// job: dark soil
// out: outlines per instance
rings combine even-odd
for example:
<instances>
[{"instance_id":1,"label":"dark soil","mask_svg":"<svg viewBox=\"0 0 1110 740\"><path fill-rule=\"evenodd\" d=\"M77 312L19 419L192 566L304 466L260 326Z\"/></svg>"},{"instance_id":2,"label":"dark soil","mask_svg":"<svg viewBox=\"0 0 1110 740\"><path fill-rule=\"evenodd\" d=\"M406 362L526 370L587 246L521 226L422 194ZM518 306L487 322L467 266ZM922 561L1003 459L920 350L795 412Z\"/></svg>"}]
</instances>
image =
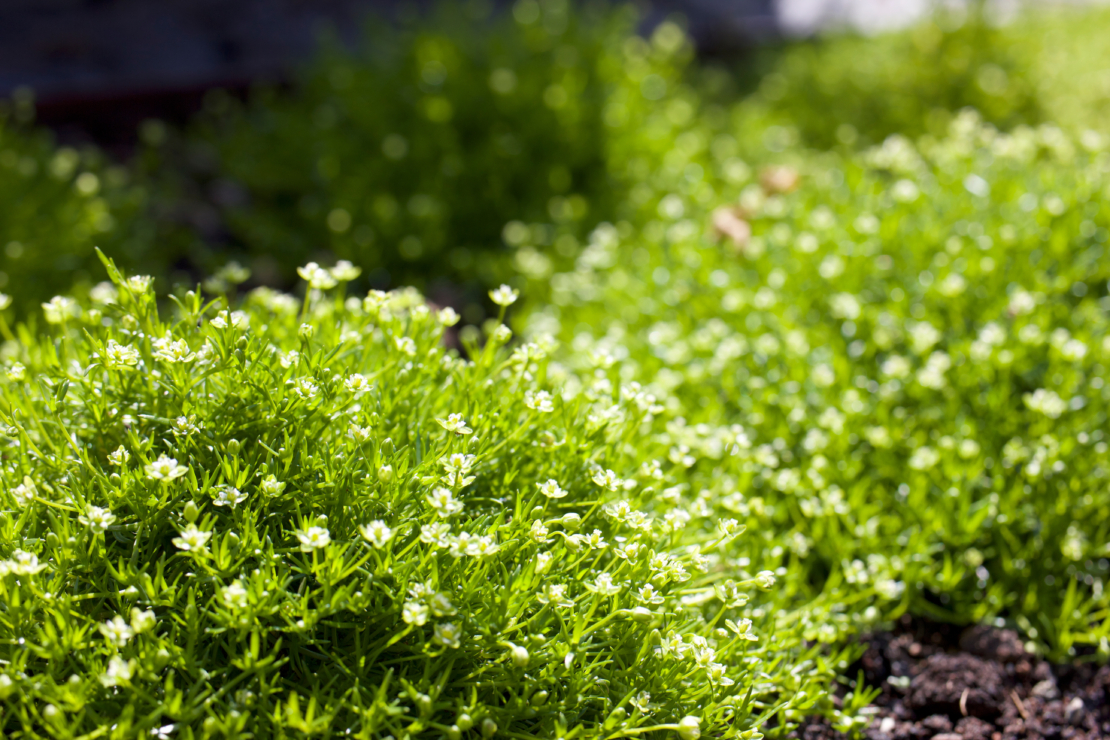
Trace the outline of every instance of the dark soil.
<instances>
[{"instance_id":1,"label":"dark soil","mask_svg":"<svg viewBox=\"0 0 1110 740\"><path fill-rule=\"evenodd\" d=\"M874 720L862 735L869 740L1092 740L1110 738L1110 667L1089 663L1053 665L1026 652L1016 632L979 626L967 629L905 619L894 632L875 634L866 639L867 651L849 675L862 669L867 684L883 690L876 700ZM796 740L844 740L847 736L832 729L825 720L814 718L790 734Z\"/></svg>"}]
</instances>

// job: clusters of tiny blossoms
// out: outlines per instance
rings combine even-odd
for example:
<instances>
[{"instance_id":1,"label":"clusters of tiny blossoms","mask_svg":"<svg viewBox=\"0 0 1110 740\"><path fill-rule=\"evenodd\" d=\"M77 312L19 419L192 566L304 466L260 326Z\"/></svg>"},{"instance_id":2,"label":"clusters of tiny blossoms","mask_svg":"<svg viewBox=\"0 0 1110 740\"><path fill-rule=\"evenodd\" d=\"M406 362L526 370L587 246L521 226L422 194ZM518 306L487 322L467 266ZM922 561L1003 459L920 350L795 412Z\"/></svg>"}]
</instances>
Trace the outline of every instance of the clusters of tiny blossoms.
<instances>
[{"instance_id":1,"label":"clusters of tiny blossoms","mask_svg":"<svg viewBox=\"0 0 1110 740\"><path fill-rule=\"evenodd\" d=\"M50 323L40 342L22 346L3 386L3 510L0 514L0 644L5 645L0 669L0 733L33 726L39 735L95 732L108 715L124 735L271 736L296 730L374 737L509 736L578 737L677 732L684 738L731 728L757 734L759 706L822 695L831 677L827 671L791 672L806 651L800 630L777 624L775 576L727 554L748 536L671 477L686 469L663 456L647 460L627 439L666 434L662 403L639 386L614 390L602 376L573 380L551 362L551 340L505 349L496 329L471 361L446 349L441 334L457 317L407 290L332 301L324 268L307 266L304 301L266 290L252 292L238 305L211 305L199 292L180 296L169 316L109 264L119 294L97 324ZM497 298L507 307L516 296L506 288Z\"/></svg>"},{"instance_id":2,"label":"clusters of tiny blossoms","mask_svg":"<svg viewBox=\"0 0 1110 740\"><path fill-rule=\"evenodd\" d=\"M1110 154L1098 136L1073 140L1051 126L1002 134L967 113L957 117L948 136L915 145L896 136L872 150L810 163L787 179L777 170L731 179L738 145L725 146L730 135L695 120L691 130L715 145L686 160L706 176L693 182L666 174L689 171L672 162L648 179L657 195L643 221L598 227L570 271L530 285L529 291L549 287L552 305L531 314L526 336L555 335L573 350L557 354L574 382L613 389L612 358L619 358L621 383L661 399L673 418L658 438L671 465L686 470L674 495L718 516L732 516L793 562L787 577L803 584L834 583L861 608L825 616L806 627L810 638L833 641L843 628L937 600L968 621L1008 614L1012 625L1062 658L1079 641L1105 646L1096 614L1110 605L1104 585L1110 573L1098 506L1110 469L1106 434L1110 270L1101 256L1110 242ZM1068 587L1076 588L1079 611L1059 596ZM1038 624L1047 614L1055 621L1047 635Z\"/></svg>"}]
</instances>

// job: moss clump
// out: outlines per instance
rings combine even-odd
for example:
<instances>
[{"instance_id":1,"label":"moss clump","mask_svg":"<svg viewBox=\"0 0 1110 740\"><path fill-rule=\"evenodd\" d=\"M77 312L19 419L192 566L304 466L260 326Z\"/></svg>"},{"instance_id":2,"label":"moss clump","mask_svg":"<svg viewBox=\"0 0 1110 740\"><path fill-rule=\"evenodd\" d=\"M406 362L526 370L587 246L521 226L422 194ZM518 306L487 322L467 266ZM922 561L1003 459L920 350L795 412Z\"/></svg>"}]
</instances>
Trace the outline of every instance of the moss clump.
<instances>
[{"instance_id":1,"label":"moss clump","mask_svg":"<svg viewBox=\"0 0 1110 740\"><path fill-rule=\"evenodd\" d=\"M545 343L503 349L511 333L502 325L465 360L442 348L443 329L458 319L451 310L434 311L413 291L343 298L343 286L358 273L350 264L327 270L311 263L300 270L310 285L303 300L262 289L231 308L192 292L175 297L168 320L157 310L149 278L114 275L116 296L100 290L101 306L69 303L40 335L23 328L3 381L3 509L0 513L0 727L6 737L147 736L152 732L184 737L319 735L370 737L597 737L725 732L745 738L785 707L822 705L839 656L804 644L789 584L780 588L770 569L782 560L713 508L697 504L636 439L663 428L663 407L633 387L570 392ZM492 296L504 308L517 297L507 287Z\"/></svg>"},{"instance_id":2,"label":"moss clump","mask_svg":"<svg viewBox=\"0 0 1110 740\"><path fill-rule=\"evenodd\" d=\"M947 137L913 143L898 136L859 154L810 156L794 152L792 167L779 166L741 187L713 177L694 183L659 172L652 179L658 207L654 220L600 227L572 271L553 275L528 290L550 289L551 304L531 315L532 330L555 334L576 350L564 358L574 368L590 367L590 356L609 354L621 363L626 381L638 381L659 397L676 399L684 424L669 427L667 440L694 479L690 484L733 509L751 531L770 532L793 551L800 581L855 592L855 610L873 593L892 615L903 609L964 623L996 618L1008 620L1062 659L1079 643L1104 647L1105 520L1097 513L1110 464L1107 445L1108 281L1110 158L1106 140L1091 132L1075 140L1053 126L1000 133L969 112L956 119ZM729 170L731 160L713 162L708 154L697 162L707 174ZM714 207L705 207L705 192L721 193Z\"/></svg>"}]
</instances>

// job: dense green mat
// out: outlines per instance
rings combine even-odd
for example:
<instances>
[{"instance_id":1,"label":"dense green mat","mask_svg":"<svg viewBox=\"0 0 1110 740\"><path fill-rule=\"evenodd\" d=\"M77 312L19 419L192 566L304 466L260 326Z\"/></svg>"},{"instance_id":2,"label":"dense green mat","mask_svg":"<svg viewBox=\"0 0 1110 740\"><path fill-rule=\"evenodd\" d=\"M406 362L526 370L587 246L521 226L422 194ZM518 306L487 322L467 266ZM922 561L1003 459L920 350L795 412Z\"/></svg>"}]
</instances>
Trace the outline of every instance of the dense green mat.
<instances>
[{"instance_id":1,"label":"dense green mat","mask_svg":"<svg viewBox=\"0 0 1110 740\"><path fill-rule=\"evenodd\" d=\"M30 96L24 93L0 107L0 291L16 294L16 312L22 317L40 313L40 304L56 294L76 288L84 290L104 277L93 250L98 244L129 263L137 258L164 264L151 245L148 231L152 224L138 220L146 205L144 190L133 185L133 174L123 167L110 164L100 152L55 146L50 136L27 125L34 115Z\"/></svg>"},{"instance_id":2,"label":"dense green mat","mask_svg":"<svg viewBox=\"0 0 1110 740\"><path fill-rule=\"evenodd\" d=\"M47 311L50 331L23 337L2 386L5 453L0 572L0 727L5 737L290 737L307 735L373 737L573 737L710 732L758 739L754 728L788 708L829 707L824 689L847 658L803 642L803 625L821 620L824 609L797 601L771 570L783 561L703 496L694 496L636 440L665 430L663 410L643 391L560 393L545 344L504 348L512 333L502 325L467 362L441 348L444 329L459 319L449 308L435 313L411 290L343 301L343 287L359 271L343 265L329 272L312 264L301 270L314 289L303 302L262 288L231 312L190 292L162 319L146 277L116 278L114 294L99 290L97 306L60 299ZM516 298L507 287L492 298L505 307Z\"/></svg>"},{"instance_id":3,"label":"dense green mat","mask_svg":"<svg viewBox=\"0 0 1110 740\"><path fill-rule=\"evenodd\" d=\"M856 155L813 158L796 170L771 170L732 196L721 186L717 210L699 204L711 183L659 182L658 217L637 228L627 223L600 227L573 271L533 277L535 291L550 285L550 303L530 316L531 333L556 335L571 349L564 361L584 372L599 354L619 361L624 382L637 381L670 403L676 418L662 441L693 478L690 487L726 504L771 546L788 547L809 582L829 587L843 581L914 611L960 622L1003 616L1062 659L1078 641L1106 651L1107 520L1102 515L1107 459L1108 268L1110 161L1106 140L1090 134L1077 143L1052 126L1002 134L967 113L957 119L949 137L916 146L901 138ZM704 171L731 166L703 158Z\"/></svg>"},{"instance_id":4,"label":"dense green mat","mask_svg":"<svg viewBox=\"0 0 1110 740\"><path fill-rule=\"evenodd\" d=\"M868 691L843 674L855 654L850 638L906 611L964 624L988 620L1018 628L1030 647L1060 660L1110 657L1106 499L1110 280L1110 97L1104 11L1024 20L1003 28L945 20L870 41L836 37L758 57L759 81L746 93L744 75L696 65L678 25L664 22L646 40L632 34L632 15L522 0L501 20L457 10L363 52L328 51L290 92L261 92L244 106L221 97L187 134L147 125L149 145L129 173L30 131L25 101L7 110L0 136L0 257L6 277L0 393L0 733L7 737L527 737L566 738L782 736L805 713L823 713L845 732L865 726ZM168 216L199 191L240 188L245 197L216 199L242 268ZM409 289L365 292L382 281L417 279L483 324L451 328L460 318ZM99 263L94 243L157 278L125 277ZM204 294L168 285L181 269L204 282ZM240 289L251 273L294 290Z\"/></svg>"}]
</instances>

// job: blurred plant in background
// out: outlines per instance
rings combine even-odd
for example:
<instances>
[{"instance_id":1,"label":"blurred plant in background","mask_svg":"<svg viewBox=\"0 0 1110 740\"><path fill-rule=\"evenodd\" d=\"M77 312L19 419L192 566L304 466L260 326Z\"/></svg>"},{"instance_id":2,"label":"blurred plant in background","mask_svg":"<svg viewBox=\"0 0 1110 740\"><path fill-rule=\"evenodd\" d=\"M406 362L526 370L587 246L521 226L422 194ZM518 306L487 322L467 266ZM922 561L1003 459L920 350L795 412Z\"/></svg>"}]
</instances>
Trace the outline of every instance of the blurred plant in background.
<instances>
[{"instance_id":1,"label":"blurred plant in background","mask_svg":"<svg viewBox=\"0 0 1110 740\"><path fill-rule=\"evenodd\" d=\"M943 135L953 114L966 107L975 108L985 120L1001 128L1041 122L1045 114L1036 87L1038 40L1011 27L1000 27L988 19L981 3L972 3L969 9L939 11L937 16L908 30L871 37L850 35L832 36L765 51L756 76L756 91L746 104L778 123L794 127L802 144L823 150L841 144L871 146L896 133L913 138L926 134Z\"/></svg>"},{"instance_id":2,"label":"blurred plant in background","mask_svg":"<svg viewBox=\"0 0 1110 740\"><path fill-rule=\"evenodd\" d=\"M133 185L130 171L112 163L93 148L57 147L48 133L32 126L34 110L31 94L22 91L0 108L0 290L17 294L17 313L25 318L28 305L37 314L41 303L58 293L72 289L83 290L102 277L93 249L98 245L115 253L123 265L149 259L153 251L148 226L140 219L145 203L144 190Z\"/></svg>"},{"instance_id":3,"label":"blurred plant in background","mask_svg":"<svg viewBox=\"0 0 1110 740\"><path fill-rule=\"evenodd\" d=\"M425 284L439 280L496 284L506 273L501 229L512 219L544 223L543 245L550 248L558 233L577 234L584 220L609 217L620 195L604 166L611 143L663 97L692 54L681 32L670 34L671 46L650 45L634 36L635 12L599 4L575 8L566 2L517 3L510 14L492 16L475 5L442 5L432 18L404 23L399 30L385 23L367 23L365 40L353 51L331 41L290 91L274 88L257 90L246 105L227 97L217 98L183 143L164 142L165 161L187 161L190 148L229 197L218 203L228 231L228 248L275 281L290 280L293 265L324 253L360 262L374 285ZM146 155L158 163L157 151Z\"/></svg>"}]
</instances>

